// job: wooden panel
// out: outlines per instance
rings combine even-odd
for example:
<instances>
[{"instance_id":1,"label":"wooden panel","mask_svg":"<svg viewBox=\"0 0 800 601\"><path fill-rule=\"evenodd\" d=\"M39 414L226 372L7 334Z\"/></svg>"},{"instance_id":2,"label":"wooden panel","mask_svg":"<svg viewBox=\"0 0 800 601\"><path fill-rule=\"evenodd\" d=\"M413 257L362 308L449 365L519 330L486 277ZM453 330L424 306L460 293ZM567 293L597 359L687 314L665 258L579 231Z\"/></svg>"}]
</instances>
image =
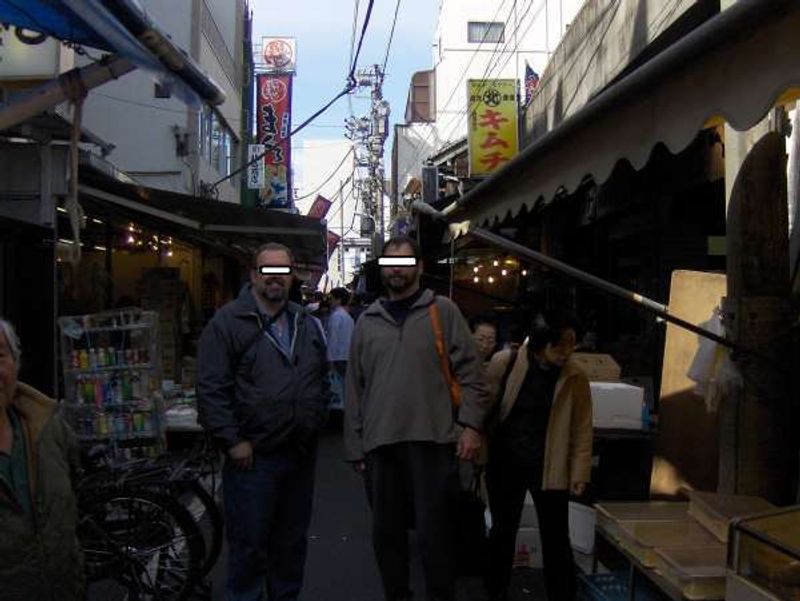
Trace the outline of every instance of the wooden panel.
<instances>
[{"instance_id":1,"label":"wooden panel","mask_svg":"<svg viewBox=\"0 0 800 601\"><path fill-rule=\"evenodd\" d=\"M718 422L716 414L707 414L703 398L693 393L695 384L686 374L698 348L699 340L697 335L673 325L667 325L660 396L659 432L656 444L657 461L651 485L653 493L669 493L671 485L683 482L698 490L716 490L718 462ZM679 270L673 272L669 304L670 312L692 323L700 324L708 320L726 292L726 276L721 274ZM672 473L669 464L677 471Z\"/></svg>"}]
</instances>

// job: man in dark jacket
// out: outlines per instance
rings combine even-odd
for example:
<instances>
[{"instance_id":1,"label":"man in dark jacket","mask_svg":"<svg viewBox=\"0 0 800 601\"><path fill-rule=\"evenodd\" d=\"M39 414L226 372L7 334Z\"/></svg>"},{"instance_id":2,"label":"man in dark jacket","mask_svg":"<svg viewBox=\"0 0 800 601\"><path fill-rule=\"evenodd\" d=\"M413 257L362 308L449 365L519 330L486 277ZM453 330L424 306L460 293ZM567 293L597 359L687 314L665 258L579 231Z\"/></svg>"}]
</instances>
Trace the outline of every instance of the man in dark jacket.
<instances>
[{"instance_id":1,"label":"man in dark jacket","mask_svg":"<svg viewBox=\"0 0 800 601\"><path fill-rule=\"evenodd\" d=\"M279 244L266 244L255 252L250 284L245 285L237 298L220 309L203 332L199 345L197 393L200 423L225 451L226 459L223 471L223 492L229 550L227 592L227 601L260 601L265 584L270 601L296 600L301 590L312 504L317 435L322 426L329 397L325 340L320 323L300 306L287 301L292 279L293 258L289 249Z\"/></svg>"}]
</instances>

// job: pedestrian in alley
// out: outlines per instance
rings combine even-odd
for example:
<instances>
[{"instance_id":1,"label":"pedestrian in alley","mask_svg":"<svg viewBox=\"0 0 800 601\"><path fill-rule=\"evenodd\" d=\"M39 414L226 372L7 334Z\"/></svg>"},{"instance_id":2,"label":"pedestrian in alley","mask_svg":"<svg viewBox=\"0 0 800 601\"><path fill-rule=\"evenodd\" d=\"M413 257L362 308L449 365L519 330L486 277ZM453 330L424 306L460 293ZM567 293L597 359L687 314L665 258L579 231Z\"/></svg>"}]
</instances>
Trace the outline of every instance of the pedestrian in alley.
<instances>
[{"instance_id":1,"label":"pedestrian in alley","mask_svg":"<svg viewBox=\"0 0 800 601\"><path fill-rule=\"evenodd\" d=\"M418 244L408 237L391 238L385 245L379 263L388 296L373 303L357 321L348 365L345 407L345 442L347 458L365 477L373 512L373 545L387 601L410 600L408 531L411 519L416 530L429 601L450 601L454 600L455 564L454 535L450 518L453 513L452 501L458 490L458 459L473 460L480 447L483 422L488 406L488 392L470 330L455 304L420 287L422 268Z\"/></svg>"},{"instance_id":2,"label":"pedestrian in alley","mask_svg":"<svg viewBox=\"0 0 800 601\"><path fill-rule=\"evenodd\" d=\"M329 394L327 351L320 323L300 306L287 301L293 277L294 262L290 249L271 242L260 247L254 254L250 282L243 287L238 298L221 308L206 327L199 342L197 395L200 423L226 453L223 471L223 501L229 550L226 601L254 601L264 599L265 588L269 601L296 601L301 590L307 547L307 532L311 516L318 431L324 423Z\"/></svg>"},{"instance_id":3,"label":"pedestrian in alley","mask_svg":"<svg viewBox=\"0 0 800 601\"><path fill-rule=\"evenodd\" d=\"M501 351L493 357L488 370L488 377L496 409L497 423L490 425L489 458L487 469L487 484L492 523L490 536L486 584L492 601L507 600L517 531L520 522L526 491L530 491L536 507L542 545L545 585L549 601L573 601L575 597L574 567L568 529L568 495L582 495L590 478L592 447L592 409L588 379L569 359L576 344L576 326L566 317L550 317L543 320L535 320L528 337L518 351Z\"/></svg>"},{"instance_id":4,"label":"pedestrian in alley","mask_svg":"<svg viewBox=\"0 0 800 601\"><path fill-rule=\"evenodd\" d=\"M84 598L83 554L77 536L78 513L74 487L79 469L79 451L75 435L58 414L58 404L37 390L18 381L21 356L19 340L10 323L0 318L0 559L0 598L4 601L79 601Z\"/></svg>"},{"instance_id":5,"label":"pedestrian in alley","mask_svg":"<svg viewBox=\"0 0 800 601\"><path fill-rule=\"evenodd\" d=\"M494 353L497 349L497 324L495 320L486 315L481 315L471 320L471 327L474 340L484 367L488 367L489 362Z\"/></svg>"},{"instance_id":6,"label":"pedestrian in alley","mask_svg":"<svg viewBox=\"0 0 800 601\"><path fill-rule=\"evenodd\" d=\"M354 322L346 308L349 303L350 295L346 288L339 287L333 289L330 294L330 301L331 311L327 325L328 357L331 367L331 386L334 399L334 405L339 409L343 409L344 391L344 380L346 372L352 335L354 327Z\"/></svg>"}]
</instances>

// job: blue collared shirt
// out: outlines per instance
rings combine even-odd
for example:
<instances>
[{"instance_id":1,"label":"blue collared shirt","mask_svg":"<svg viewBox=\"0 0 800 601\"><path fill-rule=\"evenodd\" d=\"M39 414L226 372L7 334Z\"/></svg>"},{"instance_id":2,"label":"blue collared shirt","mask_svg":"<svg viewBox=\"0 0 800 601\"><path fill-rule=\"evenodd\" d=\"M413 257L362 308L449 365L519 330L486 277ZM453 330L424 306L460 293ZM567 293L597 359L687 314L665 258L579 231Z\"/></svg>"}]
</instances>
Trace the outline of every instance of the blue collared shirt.
<instances>
[{"instance_id":1,"label":"blue collared shirt","mask_svg":"<svg viewBox=\"0 0 800 601\"><path fill-rule=\"evenodd\" d=\"M327 329L328 351L328 361L347 361L349 356L349 352L352 335L354 327L354 321L345 309L341 307L337 307L331 314L328 320Z\"/></svg>"}]
</instances>

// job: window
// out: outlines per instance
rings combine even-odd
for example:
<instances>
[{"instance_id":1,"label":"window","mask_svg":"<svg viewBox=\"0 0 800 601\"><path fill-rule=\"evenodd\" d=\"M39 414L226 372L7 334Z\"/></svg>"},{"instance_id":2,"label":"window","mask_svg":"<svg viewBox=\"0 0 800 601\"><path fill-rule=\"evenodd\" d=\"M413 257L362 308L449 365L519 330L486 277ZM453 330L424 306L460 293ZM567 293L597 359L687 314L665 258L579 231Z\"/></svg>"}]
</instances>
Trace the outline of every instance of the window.
<instances>
[{"instance_id":1,"label":"window","mask_svg":"<svg viewBox=\"0 0 800 601\"><path fill-rule=\"evenodd\" d=\"M211 130L210 155L209 160L212 166L219 171L221 163L221 157L224 156L224 152L222 148L223 144L223 127L218 117L212 112L211 119Z\"/></svg>"},{"instance_id":2,"label":"window","mask_svg":"<svg viewBox=\"0 0 800 601\"><path fill-rule=\"evenodd\" d=\"M160 82L156 81L154 85L154 98L167 99L171 97L172 86L170 82Z\"/></svg>"},{"instance_id":3,"label":"window","mask_svg":"<svg viewBox=\"0 0 800 601\"><path fill-rule=\"evenodd\" d=\"M468 43L499 43L504 42L504 23L500 22L468 22Z\"/></svg>"}]
</instances>

